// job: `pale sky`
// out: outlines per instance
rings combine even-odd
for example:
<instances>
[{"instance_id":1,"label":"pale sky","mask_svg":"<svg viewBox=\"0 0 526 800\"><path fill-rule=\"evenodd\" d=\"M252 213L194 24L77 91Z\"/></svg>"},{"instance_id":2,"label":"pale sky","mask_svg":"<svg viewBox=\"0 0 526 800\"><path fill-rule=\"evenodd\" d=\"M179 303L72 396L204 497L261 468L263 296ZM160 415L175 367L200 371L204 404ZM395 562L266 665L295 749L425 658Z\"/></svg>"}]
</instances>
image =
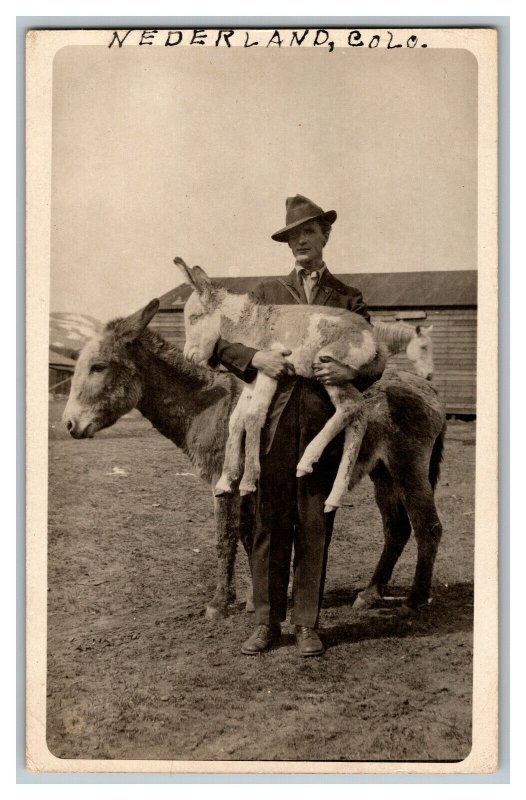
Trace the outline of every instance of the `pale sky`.
<instances>
[{"instance_id":1,"label":"pale sky","mask_svg":"<svg viewBox=\"0 0 526 800\"><path fill-rule=\"evenodd\" d=\"M293 49L286 50L132 47L119 49L85 46L63 48L54 63L51 310L87 313L103 321L133 311L182 282L171 260L176 254L213 275L276 275L288 273L293 265L287 245L273 242L269 236L285 224L285 197L299 193L339 213L324 255L333 273L476 269L477 63L465 50L443 50Z\"/></svg>"}]
</instances>

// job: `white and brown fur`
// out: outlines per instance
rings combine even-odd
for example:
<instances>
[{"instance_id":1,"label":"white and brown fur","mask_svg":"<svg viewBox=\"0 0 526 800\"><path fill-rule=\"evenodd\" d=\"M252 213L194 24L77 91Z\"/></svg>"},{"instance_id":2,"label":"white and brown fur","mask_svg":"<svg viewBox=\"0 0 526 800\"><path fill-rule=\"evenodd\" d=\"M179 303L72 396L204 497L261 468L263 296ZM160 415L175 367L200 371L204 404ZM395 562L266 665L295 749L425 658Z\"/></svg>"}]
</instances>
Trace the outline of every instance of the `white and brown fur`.
<instances>
[{"instance_id":1,"label":"white and brown fur","mask_svg":"<svg viewBox=\"0 0 526 800\"><path fill-rule=\"evenodd\" d=\"M206 363L212 355L217 340L221 337L260 350L274 349L291 350L287 358L298 376L314 378L314 364L332 359L353 368L360 377L381 377L389 354L405 349L418 374L428 379L432 373L432 353L429 332L402 324L371 326L364 317L344 309L310 305L263 305L256 302L248 295L236 295L212 282L200 267L188 268L182 259L176 257L175 262L194 290L185 307L185 357L196 363ZM226 448L223 471L215 490L217 495L232 492L240 473L243 435L245 439L244 471L239 488L241 494L254 493L260 470L259 454L261 434L278 382L260 372L254 382L244 390L230 420L230 433ZM334 484L326 503L326 512L339 507L353 471L366 425L362 395L351 383L324 386L335 408L334 414L307 447L297 466L297 476L301 477L311 472L330 441L344 429L345 435L342 456Z\"/></svg>"},{"instance_id":2,"label":"white and brown fur","mask_svg":"<svg viewBox=\"0 0 526 800\"><path fill-rule=\"evenodd\" d=\"M219 373L188 363L178 349L171 346L147 327L160 305L155 300L134 314L108 323L102 334L85 346L77 362L70 395L62 418L71 436L80 440L93 437L99 430L110 426L135 407L166 437L187 454L199 475L213 486L221 473L230 417L241 392L240 382L230 374ZM434 562L442 531L434 500L434 489L438 479L445 432L445 411L437 393L427 381L408 372L384 376L363 393L367 425L350 483L351 489L368 473L374 484L376 501L381 513L384 532L384 548L369 585L358 596L357 605L370 605L381 596L413 528L418 546L417 568L407 603L413 608L425 604L429 596ZM253 532L253 495L240 498L238 493L215 498L217 553L217 583L214 596L207 607L207 618L223 616L235 594L233 576L237 539L241 540L250 558Z\"/></svg>"}]
</instances>

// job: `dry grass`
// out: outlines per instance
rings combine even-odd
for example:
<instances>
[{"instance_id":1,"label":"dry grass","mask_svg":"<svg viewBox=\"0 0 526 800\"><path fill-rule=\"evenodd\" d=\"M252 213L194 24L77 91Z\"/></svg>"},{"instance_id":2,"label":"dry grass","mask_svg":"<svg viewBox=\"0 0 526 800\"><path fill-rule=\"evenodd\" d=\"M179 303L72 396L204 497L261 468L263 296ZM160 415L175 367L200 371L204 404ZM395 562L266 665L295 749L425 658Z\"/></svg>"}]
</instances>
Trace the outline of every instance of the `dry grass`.
<instances>
[{"instance_id":1,"label":"dry grass","mask_svg":"<svg viewBox=\"0 0 526 800\"><path fill-rule=\"evenodd\" d=\"M254 620L244 613L241 603L247 572L243 557L238 558L239 600L226 620L215 625L204 620L204 607L213 594L215 571L214 529L210 489L191 474L192 468L182 454L135 413L89 442L69 440L60 425L61 402L52 402L50 425L49 635L48 660L48 746L58 757L199 759L460 760L470 751L473 589L474 423L451 424L442 476L437 495L444 536L436 565L432 604L414 620L400 618L387 608L360 614L351 609L352 600L371 575L382 544L381 524L369 484L364 482L353 495L353 506L339 512L329 563L327 587L321 623L328 650L322 659L299 660L287 625L280 646L258 658L245 658L238 651ZM415 545L411 540L394 575L391 594L403 594L410 585L415 563Z\"/></svg>"}]
</instances>

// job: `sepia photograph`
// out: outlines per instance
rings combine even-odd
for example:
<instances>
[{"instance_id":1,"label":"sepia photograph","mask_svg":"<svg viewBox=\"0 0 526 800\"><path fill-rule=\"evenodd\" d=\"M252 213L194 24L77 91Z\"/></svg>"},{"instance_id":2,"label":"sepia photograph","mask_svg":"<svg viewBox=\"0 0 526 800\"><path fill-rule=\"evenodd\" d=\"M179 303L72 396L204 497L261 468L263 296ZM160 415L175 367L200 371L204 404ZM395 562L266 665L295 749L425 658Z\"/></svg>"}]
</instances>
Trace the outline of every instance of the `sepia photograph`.
<instances>
[{"instance_id":1,"label":"sepia photograph","mask_svg":"<svg viewBox=\"0 0 526 800\"><path fill-rule=\"evenodd\" d=\"M28 105L28 461L28 768L49 771L350 772L490 772L497 765L497 454L496 33L490 30L232 29L35 31L27 33Z\"/></svg>"}]
</instances>

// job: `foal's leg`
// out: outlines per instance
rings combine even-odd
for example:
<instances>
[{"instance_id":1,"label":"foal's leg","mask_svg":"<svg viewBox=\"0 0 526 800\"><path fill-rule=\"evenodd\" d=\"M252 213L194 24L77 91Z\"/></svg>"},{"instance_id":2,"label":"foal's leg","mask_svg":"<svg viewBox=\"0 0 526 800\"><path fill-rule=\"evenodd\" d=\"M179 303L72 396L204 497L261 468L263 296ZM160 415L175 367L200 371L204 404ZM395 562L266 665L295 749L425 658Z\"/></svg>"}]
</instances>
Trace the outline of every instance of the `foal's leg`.
<instances>
[{"instance_id":1,"label":"foal's leg","mask_svg":"<svg viewBox=\"0 0 526 800\"><path fill-rule=\"evenodd\" d=\"M371 473L371 478L374 483L375 498L382 517L384 536L384 545L383 550L369 585L357 595L353 608L368 608L383 596L384 589L391 577L394 568L410 536L411 528L408 516L400 496L399 487L396 486L384 464L380 462Z\"/></svg>"},{"instance_id":2,"label":"foal's leg","mask_svg":"<svg viewBox=\"0 0 526 800\"><path fill-rule=\"evenodd\" d=\"M329 513L340 506L342 496L347 492L351 479L352 474L357 460L364 435L367 427L367 417L364 409L359 409L351 423L346 427L344 443L342 454L338 470L333 486L325 504L325 512Z\"/></svg>"},{"instance_id":3,"label":"foal's leg","mask_svg":"<svg viewBox=\"0 0 526 800\"><path fill-rule=\"evenodd\" d=\"M229 422L229 433L225 448L225 453L222 473L214 491L215 496L232 493L234 483L240 478L242 443L243 435L245 428L245 418L251 399L253 389L252 385L244 388L232 413Z\"/></svg>"},{"instance_id":4,"label":"foal's leg","mask_svg":"<svg viewBox=\"0 0 526 800\"><path fill-rule=\"evenodd\" d=\"M277 388L278 382L274 379L267 376L260 371L257 376L249 405L245 415L245 428L246 432L245 443L245 462L244 473L239 488L240 494L245 495L255 491L260 472L260 447L261 433L264 426L269 408Z\"/></svg>"},{"instance_id":5,"label":"foal's leg","mask_svg":"<svg viewBox=\"0 0 526 800\"><path fill-rule=\"evenodd\" d=\"M358 454L360 446L366 426L366 422L363 410L363 399L361 393L350 384L343 386L325 386L335 408L335 412L315 438L308 445L297 467L297 476L301 477L313 471L313 464L318 461L325 448L344 428L352 427L344 445L345 461L344 467L340 462L340 468L336 479L339 483L337 489L330 493L331 501L329 505L333 507L325 510L330 511L339 506L342 494L346 491ZM348 477L347 483L343 485L343 475ZM357 419L355 427L350 426Z\"/></svg>"},{"instance_id":6,"label":"foal's leg","mask_svg":"<svg viewBox=\"0 0 526 800\"><path fill-rule=\"evenodd\" d=\"M418 471L414 468L403 476L403 490L402 497L417 540L417 564L412 588L407 602L412 609L426 604L430 596L432 577L435 559L442 533L442 526L437 513L434 497L434 493L428 479L428 463L424 463Z\"/></svg>"}]
</instances>

